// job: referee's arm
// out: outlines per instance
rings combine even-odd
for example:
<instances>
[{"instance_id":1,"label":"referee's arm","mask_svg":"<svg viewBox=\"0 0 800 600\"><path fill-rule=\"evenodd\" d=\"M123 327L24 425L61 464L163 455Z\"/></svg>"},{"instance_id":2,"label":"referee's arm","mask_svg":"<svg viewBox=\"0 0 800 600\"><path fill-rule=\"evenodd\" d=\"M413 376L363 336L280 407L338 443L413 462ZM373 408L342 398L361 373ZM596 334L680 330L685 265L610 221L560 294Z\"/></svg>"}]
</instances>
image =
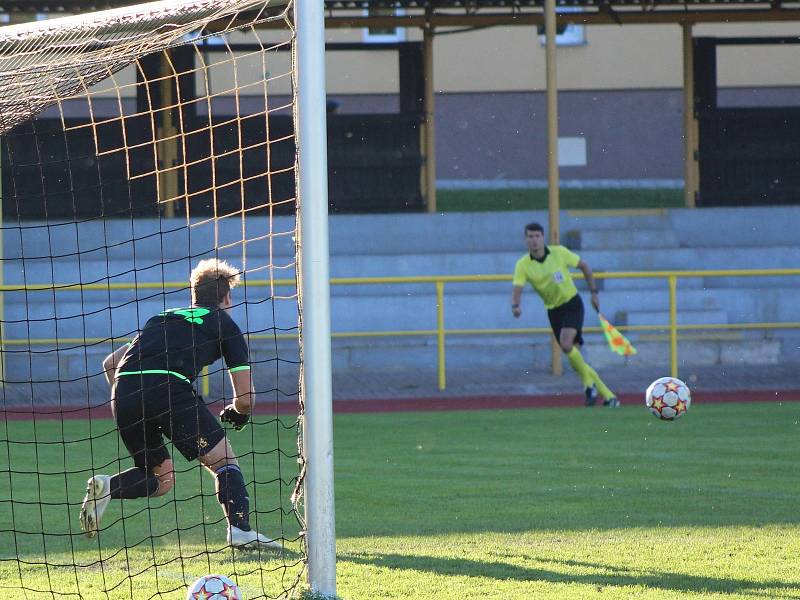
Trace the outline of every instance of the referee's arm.
<instances>
[{"instance_id":1,"label":"referee's arm","mask_svg":"<svg viewBox=\"0 0 800 600\"><path fill-rule=\"evenodd\" d=\"M599 301L597 284L590 266L584 260L580 260L577 265L577 269L581 270L588 285L591 296L591 301L592 305L596 311L599 311Z\"/></svg>"},{"instance_id":2,"label":"referee's arm","mask_svg":"<svg viewBox=\"0 0 800 600\"><path fill-rule=\"evenodd\" d=\"M521 286L514 285L512 289L511 307L513 316L518 318L521 314L521 298L523 287Z\"/></svg>"},{"instance_id":3,"label":"referee's arm","mask_svg":"<svg viewBox=\"0 0 800 600\"><path fill-rule=\"evenodd\" d=\"M521 297L526 278L523 263L524 257L516 262L512 280L512 285L513 283L511 302L511 310L514 317L517 318L521 315Z\"/></svg>"}]
</instances>

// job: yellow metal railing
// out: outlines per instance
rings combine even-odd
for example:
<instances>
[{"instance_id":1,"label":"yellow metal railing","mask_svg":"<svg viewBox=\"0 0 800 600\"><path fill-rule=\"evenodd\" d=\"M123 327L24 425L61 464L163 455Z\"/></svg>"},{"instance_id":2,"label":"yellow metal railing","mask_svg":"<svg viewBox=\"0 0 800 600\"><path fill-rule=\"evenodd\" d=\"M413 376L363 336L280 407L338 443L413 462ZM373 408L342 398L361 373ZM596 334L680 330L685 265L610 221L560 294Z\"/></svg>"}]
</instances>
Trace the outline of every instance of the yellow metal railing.
<instances>
[{"instance_id":1,"label":"yellow metal railing","mask_svg":"<svg viewBox=\"0 0 800 600\"><path fill-rule=\"evenodd\" d=\"M436 296L436 329L367 331L361 332L332 332L332 338L422 336L437 336L437 347L438 388L443 391L446 386L446 337L456 335L551 334L548 327L496 329L446 329L444 314L445 284L493 282L511 282L511 275L434 275L427 276L365 277L331 278L330 285L423 284L434 284ZM800 329L800 322L762 322L719 324L678 324L677 288L679 279L706 277L751 277L800 276L800 269L731 269L727 270L683 270L594 272L595 279L667 279L669 299L669 324L617 326L620 331L669 331L670 371L673 376L678 376L678 333L683 331L714 330ZM55 290L62 291L142 289L179 289L187 287L186 282L163 282L134 284L120 283L112 284L30 285L24 286L0 285L0 292L10 292ZM0 348L10 345L33 345L58 343L91 344L101 343L108 340L103 338L63 338L59 339L2 339ZM295 287L295 279L277 279L273 280L250 280L244 285L256 287ZM290 339L296 336L289 334L267 335L249 335L250 339ZM208 379L206 371L201 384L203 393L208 393ZM586 332L602 332L601 327L585 327Z\"/></svg>"},{"instance_id":2,"label":"yellow metal railing","mask_svg":"<svg viewBox=\"0 0 800 600\"><path fill-rule=\"evenodd\" d=\"M788 322L774 323L764 322L721 324L677 324L677 283L679 278L716 277L745 277L800 276L800 269L731 269L727 270L681 270L598 272L594 273L595 279L667 279L669 302L669 324L622 326L617 327L622 331L660 331L665 329L669 332L670 371L673 376L678 376L678 331L713 330L800 329L800 322ZM446 387L446 357L445 344L446 336L461 335L552 334L548 327L503 329L444 329L444 287L446 283L511 282L511 275L452 275L446 276L347 278L331 278L331 285L356 284L398 284L431 283L436 287L437 328L433 330L358 332L357 336L433 335L437 336L438 378L438 388L443 391ZM585 327L586 332L602 332L601 327ZM354 333L334 333L332 337L352 337ZM579 273L574 278L583 278Z\"/></svg>"}]
</instances>

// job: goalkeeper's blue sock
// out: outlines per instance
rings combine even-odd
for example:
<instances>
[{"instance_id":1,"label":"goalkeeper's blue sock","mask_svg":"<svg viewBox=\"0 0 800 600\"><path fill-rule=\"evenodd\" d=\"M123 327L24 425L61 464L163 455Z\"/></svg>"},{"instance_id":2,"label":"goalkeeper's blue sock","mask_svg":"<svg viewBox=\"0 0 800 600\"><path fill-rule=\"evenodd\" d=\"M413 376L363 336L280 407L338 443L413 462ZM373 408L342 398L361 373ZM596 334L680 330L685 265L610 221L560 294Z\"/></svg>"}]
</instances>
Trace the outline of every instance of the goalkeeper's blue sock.
<instances>
[{"instance_id":1,"label":"goalkeeper's blue sock","mask_svg":"<svg viewBox=\"0 0 800 600\"><path fill-rule=\"evenodd\" d=\"M156 493L159 485L159 481L157 477L143 468L135 467L114 475L110 479L110 495L112 499L133 499L137 498L148 497Z\"/></svg>"},{"instance_id":2,"label":"goalkeeper's blue sock","mask_svg":"<svg viewBox=\"0 0 800 600\"><path fill-rule=\"evenodd\" d=\"M216 490L218 500L223 509L229 524L242 530L250 531L249 518L249 498L242 473L238 466L233 464L227 464L216 471Z\"/></svg>"}]
</instances>

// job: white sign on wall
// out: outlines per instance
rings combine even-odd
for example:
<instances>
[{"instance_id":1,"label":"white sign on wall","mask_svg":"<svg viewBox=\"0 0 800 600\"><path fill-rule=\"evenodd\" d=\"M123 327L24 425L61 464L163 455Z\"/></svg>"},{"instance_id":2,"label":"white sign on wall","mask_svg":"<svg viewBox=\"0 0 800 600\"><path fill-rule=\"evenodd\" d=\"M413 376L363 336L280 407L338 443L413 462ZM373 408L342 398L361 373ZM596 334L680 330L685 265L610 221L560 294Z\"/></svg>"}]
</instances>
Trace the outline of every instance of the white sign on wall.
<instances>
[{"instance_id":1,"label":"white sign on wall","mask_svg":"<svg viewBox=\"0 0 800 600\"><path fill-rule=\"evenodd\" d=\"M573 166L587 166L587 160L586 141L584 137L558 137L558 162L560 167Z\"/></svg>"}]
</instances>

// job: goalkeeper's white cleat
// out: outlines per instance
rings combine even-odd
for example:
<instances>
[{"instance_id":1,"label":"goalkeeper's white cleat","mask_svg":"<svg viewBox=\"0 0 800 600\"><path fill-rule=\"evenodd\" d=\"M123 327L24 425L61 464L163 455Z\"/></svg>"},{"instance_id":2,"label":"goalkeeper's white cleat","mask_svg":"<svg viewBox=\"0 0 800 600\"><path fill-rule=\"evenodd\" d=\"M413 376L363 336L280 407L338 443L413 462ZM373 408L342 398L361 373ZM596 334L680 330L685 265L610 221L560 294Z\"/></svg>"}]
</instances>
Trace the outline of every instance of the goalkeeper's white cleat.
<instances>
[{"instance_id":1,"label":"goalkeeper's white cleat","mask_svg":"<svg viewBox=\"0 0 800 600\"><path fill-rule=\"evenodd\" d=\"M248 531L243 530L234 526L229 526L227 536L227 540L230 545L236 548L244 549L269 548L277 550L282 550L282 545L278 541L272 540L252 529Z\"/></svg>"},{"instance_id":2,"label":"goalkeeper's white cleat","mask_svg":"<svg viewBox=\"0 0 800 600\"><path fill-rule=\"evenodd\" d=\"M106 475L96 475L87 480L87 489L80 512L80 525L86 536L92 538L96 536L99 529L99 523L110 501L110 481L111 477Z\"/></svg>"}]
</instances>

